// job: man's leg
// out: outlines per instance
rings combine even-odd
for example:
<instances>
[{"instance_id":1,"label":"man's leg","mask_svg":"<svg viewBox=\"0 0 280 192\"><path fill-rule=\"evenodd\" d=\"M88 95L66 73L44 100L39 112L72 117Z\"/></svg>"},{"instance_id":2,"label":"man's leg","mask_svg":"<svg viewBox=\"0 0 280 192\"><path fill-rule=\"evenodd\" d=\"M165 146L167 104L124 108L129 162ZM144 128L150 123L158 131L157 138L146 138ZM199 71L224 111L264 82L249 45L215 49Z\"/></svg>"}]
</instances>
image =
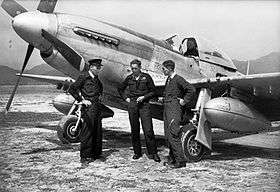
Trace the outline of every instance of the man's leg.
<instances>
[{"instance_id":1,"label":"man's leg","mask_svg":"<svg viewBox=\"0 0 280 192\"><path fill-rule=\"evenodd\" d=\"M133 102L130 102L128 107L129 119L131 127L132 143L133 148L134 152L135 155L139 157L142 156L141 146L140 135L140 130L139 113L137 103L132 101Z\"/></svg>"},{"instance_id":2,"label":"man's leg","mask_svg":"<svg viewBox=\"0 0 280 192\"><path fill-rule=\"evenodd\" d=\"M152 119L150 109L150 104L148 103L143 103L141 107L140 105L139 112L141 118L141 122L143 130L145 137L147 149L149 155L152 155L157 153L157 149L155 137L153 129Z\"/></svg>"},{"instance_id":3,"label":"man's leg","mask_svg":"<svg viewBox=\"0 0 280 192\"><path fill-rule=\"evenodd\" d=\"M164 132L166 145L169 149L169 152L168 161L164 163L170 164L174 164L175 163L175 159L172 148L170 142L170 130L169 125L171 121L171 120L167 115L167 111L169 110L168 107L169 107L168 104L164 104L163 120L164 122Z\"/></svg>"},{"instance_id":4,"label":"man's leg","mask_svg":"<svg viewBox=\"0 0 280 192\"><path fill-rule=\"evenodd\" d=\"M168 104L168 110L166 111L168 119L170 119L169 126L168 124L170 132L169 139L171 145L172 151L174 155L176 162L180 163L184 163L185 161L185 159L183 153L180 136L181 136L180 128L181 112L181 108L178 102L178 101L175 100Z\"/></svg>"},{"instance_id":5,"label":"man's leg","mask_svg":"<svg viewBox=\"0 0 280 192\"><path fill-rule=\"evenodd\" d=\"M92 153L93 137L93 126L91 120L91 115L92 117L91 111L92 110L88 109L84 112L84 118L86 125L87 126L83 126L83 127L80 134L80 141L81 139L80 148L80 157L83 158L90 158L92 157Z\"/></svg>"},{"instance_id":6,"label":"man's leg","mask_svg":"<svg viewBox=\"0 0 280 192\"><path fill-rule=\"evenodd\" d=\"M102 125L100 116L101 112L100 113L99 103L93 103L92 106L93 115L91 121L92 119L93 127L93 142L92 153L94 157L95 158L99 158L102 153Z\"/></svg>"}]
</instances>

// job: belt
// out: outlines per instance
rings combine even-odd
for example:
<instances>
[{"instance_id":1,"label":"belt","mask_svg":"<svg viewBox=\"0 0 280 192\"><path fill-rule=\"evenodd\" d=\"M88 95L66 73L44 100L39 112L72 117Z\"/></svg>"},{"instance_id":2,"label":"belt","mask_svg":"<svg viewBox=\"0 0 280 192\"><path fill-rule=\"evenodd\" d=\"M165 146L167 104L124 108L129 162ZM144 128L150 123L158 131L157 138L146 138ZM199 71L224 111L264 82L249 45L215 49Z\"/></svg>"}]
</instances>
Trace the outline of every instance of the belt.
<instances>
[{"instance_id":1,"label":"belt","mask_svg":"<svg viewBox=\"0 0 280 192\"><path fill-rule=\"evenodd\" d=\"M179 99L177 98L172 98L168 99L164 99L164 103L169 103L173 101L177 101Z\"/></svg>"}]
</instances>

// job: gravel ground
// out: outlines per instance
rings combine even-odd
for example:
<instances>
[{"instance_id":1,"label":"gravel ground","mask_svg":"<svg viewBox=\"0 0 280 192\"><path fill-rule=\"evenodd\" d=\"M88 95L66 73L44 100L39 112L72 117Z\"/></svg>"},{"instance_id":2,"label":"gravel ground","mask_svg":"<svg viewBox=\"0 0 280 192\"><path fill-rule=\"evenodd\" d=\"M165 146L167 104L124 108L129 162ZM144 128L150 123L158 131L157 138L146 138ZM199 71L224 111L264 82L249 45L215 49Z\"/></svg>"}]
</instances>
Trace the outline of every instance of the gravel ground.
<instances>
[{"instance_id":1,"label":"gravel ground","mask_svg":"<svg viewBox=\"0 0 280 192\"><path fill-rule=\"evenodd\" d=\"M62 115L55 113L10 112L5 119L1 113L0 116L0 191L26 191L30 192L41 191L154 191L250 191L280 191L279 169L280 165L280 147L271 149L267 148L247 146L233 143L218 142L214 143L212 155L197 163L190 163L184 168L173 170L164 167L162 163L157 163L144 156L136 161L131 159L133 153L130 142L129 128L126 113L118 111L114 118L104 120L103 159L94 161L84 168L79 162L79 144L64 145L56 138L56 125ZM160 157L164 159L168 152L164 145L163 136L157 136ZM280 133L277 131L266 135L267 138L274 137L280 138ZM159 129L160 123L156 122L155 129ZM115 117L119 117L117 122Z\"/></svg>"}]
</instances>

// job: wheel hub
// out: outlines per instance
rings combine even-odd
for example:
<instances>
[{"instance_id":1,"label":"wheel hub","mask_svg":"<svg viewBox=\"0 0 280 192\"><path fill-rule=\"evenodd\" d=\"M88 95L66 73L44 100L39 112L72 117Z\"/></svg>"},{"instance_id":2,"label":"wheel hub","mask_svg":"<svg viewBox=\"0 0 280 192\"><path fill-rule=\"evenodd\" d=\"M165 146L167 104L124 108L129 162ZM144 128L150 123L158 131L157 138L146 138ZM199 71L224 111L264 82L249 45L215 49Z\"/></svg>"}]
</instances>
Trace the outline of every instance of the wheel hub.
<instances>
[{"instance_id":1,"label":"wheel hub","mask_svg":"<svg viewBox=\"0 0 280 192\"><path fill-rule=\"evenodd\" d=\"M202 149L201 143L200 145L194 138L196 137L193 135L189 138L187 145L187 148L190 154L194 156L198 156Z\"/></svg>"},{"instance_id":2,"label":"wheel hub","mask_svg":"<svg viewBox=\"0 0 280 192\"><path fill-rule=\"evenodd\" d=\"M69 137L73 138L77 137L77 133L78 133L77 129L75 128L75 124L73 125L72 123L71 126L70 124L67 132Z\"/></svg>"}]
</instances>

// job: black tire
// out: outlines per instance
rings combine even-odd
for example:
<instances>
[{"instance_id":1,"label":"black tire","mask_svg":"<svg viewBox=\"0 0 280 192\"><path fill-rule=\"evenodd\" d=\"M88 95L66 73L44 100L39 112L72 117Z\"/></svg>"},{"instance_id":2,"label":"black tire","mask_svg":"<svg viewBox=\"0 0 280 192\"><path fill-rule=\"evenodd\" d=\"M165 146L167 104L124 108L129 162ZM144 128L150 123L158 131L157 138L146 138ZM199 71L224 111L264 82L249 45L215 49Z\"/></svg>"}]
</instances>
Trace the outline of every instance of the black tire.
<instances>
[{"instance_id":1,"label":"black tire","mask_svg":"<svg viewBox=\"0 0 280 192\"><path fill-rule=\"evenodd\" d=\"M189 129L185 131L184 131L181 138L183 150L187 162L197 162L201 160L205 153L206 149L206 147L202 145L202 144L195 140L197 130L195 129Z\"/></svg>"},{"instance_id":2,"label":"black tire","mask_svg":"<svg viewBox=\"0 0 280 192\"><path fill-rule=\"evenodd\" d=\"M78 126L78 130L75 132L72 131L72 130L75 126L78 119L78 117L73 115L68 115L70 116L65 116L60 120L57 131L57 135L59 139L60 139L62 143L67 144L72 143L76 143L80 142L80 135L82 123Z\"/></svg>"}]
</instances>

